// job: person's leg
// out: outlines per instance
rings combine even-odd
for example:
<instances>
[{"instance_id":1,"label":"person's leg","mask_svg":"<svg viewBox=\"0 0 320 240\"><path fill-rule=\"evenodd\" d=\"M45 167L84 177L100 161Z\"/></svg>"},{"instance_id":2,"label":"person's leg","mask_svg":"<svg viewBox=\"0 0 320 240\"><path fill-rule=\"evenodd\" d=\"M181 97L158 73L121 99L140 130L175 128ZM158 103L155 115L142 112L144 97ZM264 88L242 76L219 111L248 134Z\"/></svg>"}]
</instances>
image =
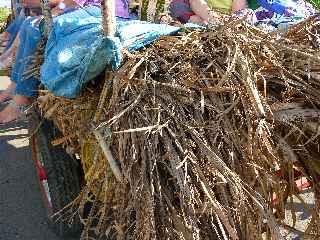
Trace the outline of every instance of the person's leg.
<instances>
[{"instance_id":1,"label":"person's leg","mask_svg":"<svg viewBox=\"0 0 320 240\"><path fill-rule=\"evenodd\" d=\"M21 29L19 36L20 38L20 43L17 49L16 60L12 71L11 78L16 84L15 94L12 98L16 105L10 104L0 113L0 123L6 123L14 120L18 118L21 114L21 110L15 106L21 106L27 105L31 103L33 97L37 96L37 89L39 82L36 78L30 77L26 79L24 75L25 72L31 64L31 58L34 53L41 38L38 23L39 23L37 18L32 18L26 21Z\"/></svg>"},{"instance_id":2,"label":"person's leg","mask_svg":"<svg viewBox=\"0 0 320 240\"><path fill-rule=\"evenodd\" d=\"M9 38L10 38L10 33L9 33L6 31L4 31L4 32L0 34L0 45L1 47L5 47L7 46ZM6 45L4 45L5 43Z\"/></svg>"},{"instance_id":3,"label":"person's leg","mask_svg":"<svg viewBox=\"0 0 320 240\"><path fill-rule=\"evenodd\" d=\"M0 69L5 69L9 68L12 64L13 59L15 55L17 48L19 45L20 37L19 39L19 34L18 34L14 42L9 49L4 52L0 57Z\"/></svg>"},{"instance_id":4,"label":"person's leg","mask_svg":"<svg viewBox=\"0 0 320 240\"><path fill-rule=\"evenodd\" d=\"M40 32L38 28L38 18L36 17L26 19L16 40L14 46L13 52L15 52L15 61L12 67L11 80L17 83L25 80L23 75L29 65L30 65L31 61L30 57L32 56L36 49L38 43L40 39Z\"/></svg>"},{"instance_id":5,"label":"person's leg","mask_svg":"<svg viewBox=\"0 0 320 240\"><path fill-rule=\"evenodd\" d=\"M18 16L14 21L14 22L10 24L6 30L6 31L8 34L8 42L6 47L6 51L7 50L11 47L15 40L19 32L22 25L26 18L27 17L22 16Z\"/></svg>"},{"instance_id":6,"label":"person's leg","mask_svg":"<svg viewBox=\"0 0 320 240\"><path fill-rule=\"evenodd\" d=\"M19 35L18 35L14 43L11 47L10 49L0 56L0 69L5 69L12 65L12 59L13 59L17 49L19 45ZM2 103L12 98L13 93L15 90L16 86L16 82L11 78L11 82L7 88L7 89L1 92L0 93L0 103ZM15 71L15 69L12 70Z\"/></svg>"},{"instance_id":7,"label":"person's leg","mask_svg":"<svg viewBox=\"0 0 320 240\"><path fill-rule=\"evenodd\" d=\"M10 104L5 107L3 111L0 112L0 124L2 124L10 122L18 118L22 114L20 109L16 106L27 106L32 103L32 101L37 95L37 91L39 83L40 83L38 79L31 77L32 78L25 79L17 82L17 84L13 83L15 88L14 96L13 94L12 97L12 101L14 101L14 105Z\"/></svg>"},{"instance_id":8,"label":"person's leg","mask_svg":"<svg viewBox=\"0 0 320 240\"><path fill-rule=\"evenodd\" d=\"M0 124L3 124L8 123L17 119L21 116L21 108L20 110L18 106L27 106L33 101L29 98L24 96L18 95L14 95L12 99L12 101L16 104L10 104L4 108L4 110L0 112Z\"/></svg>"}]
</instances>

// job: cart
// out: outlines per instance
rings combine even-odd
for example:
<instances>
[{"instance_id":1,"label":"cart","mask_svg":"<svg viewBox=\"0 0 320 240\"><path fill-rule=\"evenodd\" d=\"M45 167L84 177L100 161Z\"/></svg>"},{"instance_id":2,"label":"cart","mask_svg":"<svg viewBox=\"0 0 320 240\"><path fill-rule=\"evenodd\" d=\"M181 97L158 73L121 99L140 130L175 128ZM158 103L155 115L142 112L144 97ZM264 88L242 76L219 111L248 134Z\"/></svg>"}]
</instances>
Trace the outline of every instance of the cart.
<instances>
[{"instance_id":1,"label":"cart","mask_svg":"<svg viewBox=\"0 0 320 240\"><path fill-rule=\"evenodd\" d=\"M40 187L44 205L46 208L50 225L59 236L79 235L83 227L80 219L76 217L69 221L60 220L51 217L56 213L72 202L81 192L82 188L85 184L86 167L78 156L70 152L68 153L60 144L54 144L54 140L63 138L63 136L51 121L42 118L39 109L35 109L31 116L29 123L30 137L30 145L32 152L32 157L38 174ZM114 18L111 9L114 9L114 2L106 0L104 3L104 16L112 16L108 18L104 17L104 32L106 36L111 36L115 33L114 22ZM52 19L51 18L47 0L42 0L42 6L46 21L50 29ZM112 157L107 157L113 173L117 179L118 173L117 165L112 162ZM306 185L301 187L300 191L310 186L309 182ZM279 170L276 174L282 177L283 173ZM99 132L96 132L97 141L99 141ZM298 178L301 173L299 171L296 177Z\"/></svg>"},{"instance_id":2,"label":"cart","mask_svg":"<svg viewBox=\"0 0 320 240\"><path fill-rule=\"evenodd\" d=\"M85 175L82 164L78 156L68 153L60 144L54 145L53 141L63 136L53 123L53 122L43 118L36 106L29 118L28 123L30 138L29 142L33 160L38 176L40 191L42 196L43 204L46 210L49 225L56 234L61 237L79 236L83 227L83 222L82 224L77 216L69 221L66 219L57 219L54 215L70 203L80 194L81 190L85 183ZM48 0L41 0L41 7L47 29L51 29L52 18ZM104 31L107 36L113 35L115 30L115 17L113 12L109 18L105 18L104 24ZM11 0L12 17L8 17L7 25L17 17L17 4L21 3L19 0ZM105 1L105 15L112 12L114 1ZM0 76L10 76L10 70L0 70ZM27 15L30 9L22 7L22 11ZM133 7L136 8L135 4Z\"/></svg>"}]
</instances>

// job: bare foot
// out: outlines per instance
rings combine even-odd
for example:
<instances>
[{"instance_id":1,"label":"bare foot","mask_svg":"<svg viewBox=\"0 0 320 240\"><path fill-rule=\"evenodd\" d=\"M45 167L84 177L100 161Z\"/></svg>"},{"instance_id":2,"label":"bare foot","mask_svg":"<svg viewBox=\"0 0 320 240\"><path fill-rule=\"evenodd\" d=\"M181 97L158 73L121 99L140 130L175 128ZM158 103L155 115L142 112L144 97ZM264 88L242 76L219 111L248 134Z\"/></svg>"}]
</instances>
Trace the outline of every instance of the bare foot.
<instances>
[{"instance_id":1,"label":"bare foot","mask_svg":"<svg viewBox=\"0 0 320 240\"><path fill-rule=\"evenodd\" d=\"M10 105L9 105L3 109L0 113L0 124L3 124L8 123L15 120L19 118L20 114L21 114L19 110L14 107L13 107Z\"/></svg>"},{"instance_id":2,"label":"bare foot","mask_svg":"<svg viewBox=\"0 0 320 240\"><path fill-rule=\"evenodd\" d=\"M17 119L23 114L24 114L18 106L25 106L31 103L31 99L27 97L19 95L14 95L12 99L13 103L11 104L10 102L0 113L0 124L3 124L8 123Z\"/></svg>"}]
</instances>

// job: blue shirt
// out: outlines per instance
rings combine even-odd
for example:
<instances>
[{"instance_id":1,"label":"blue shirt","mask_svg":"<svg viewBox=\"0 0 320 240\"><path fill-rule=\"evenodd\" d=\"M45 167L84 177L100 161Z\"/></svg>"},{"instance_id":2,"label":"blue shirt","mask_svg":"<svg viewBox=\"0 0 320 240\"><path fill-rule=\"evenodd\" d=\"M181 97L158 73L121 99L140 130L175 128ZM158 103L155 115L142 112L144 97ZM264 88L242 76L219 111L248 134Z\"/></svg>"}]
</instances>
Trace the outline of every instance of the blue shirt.
<instances>
[{"instance_id":1,"label":"blue shirt","mask_svg":"<svg viewBox=\"0 0 320 240\"><path fill-rule=\"evenodd\" d=\"M293 0L257 0L258 4L262 6L262 7L266 9L274 12L281 15L285 13L286 9L287 9L294 6L295 4Z\"/></svg>"}]
</instances>

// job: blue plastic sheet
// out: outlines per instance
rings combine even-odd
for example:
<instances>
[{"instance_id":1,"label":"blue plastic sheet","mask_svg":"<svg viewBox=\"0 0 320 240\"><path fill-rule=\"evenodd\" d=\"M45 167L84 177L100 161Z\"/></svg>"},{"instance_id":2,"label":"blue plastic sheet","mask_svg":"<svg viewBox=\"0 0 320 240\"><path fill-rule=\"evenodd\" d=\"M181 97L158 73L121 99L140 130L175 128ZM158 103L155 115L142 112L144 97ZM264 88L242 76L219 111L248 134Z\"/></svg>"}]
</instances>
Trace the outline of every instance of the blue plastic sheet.
<instances>
[{"instance_id":1,"label":"blue plastic sheet","mask_svg":"<svg viewBox=\"0 0 320 240\"><path fill-rule=\"evenodd\" d=\"M41 68L41 82L55 95L70 98L74 98L78 96L87 83L89 81L101 73L105 69L107 65L111 65L113 69L117 69L121 64L122 57L121 50L126 47L129 51L137 50L151 43L162 36L174 34L178 32L181 28L162 24L153 24L136 20L129 21L118 19L117 26L117 33L115 37L104 37L102 33L101 20L101 13L99 8L91 6L81 9L59 16L54 19L54 29L49 36L45 52L45 60Z\"/></svg>"}]
</instances>

